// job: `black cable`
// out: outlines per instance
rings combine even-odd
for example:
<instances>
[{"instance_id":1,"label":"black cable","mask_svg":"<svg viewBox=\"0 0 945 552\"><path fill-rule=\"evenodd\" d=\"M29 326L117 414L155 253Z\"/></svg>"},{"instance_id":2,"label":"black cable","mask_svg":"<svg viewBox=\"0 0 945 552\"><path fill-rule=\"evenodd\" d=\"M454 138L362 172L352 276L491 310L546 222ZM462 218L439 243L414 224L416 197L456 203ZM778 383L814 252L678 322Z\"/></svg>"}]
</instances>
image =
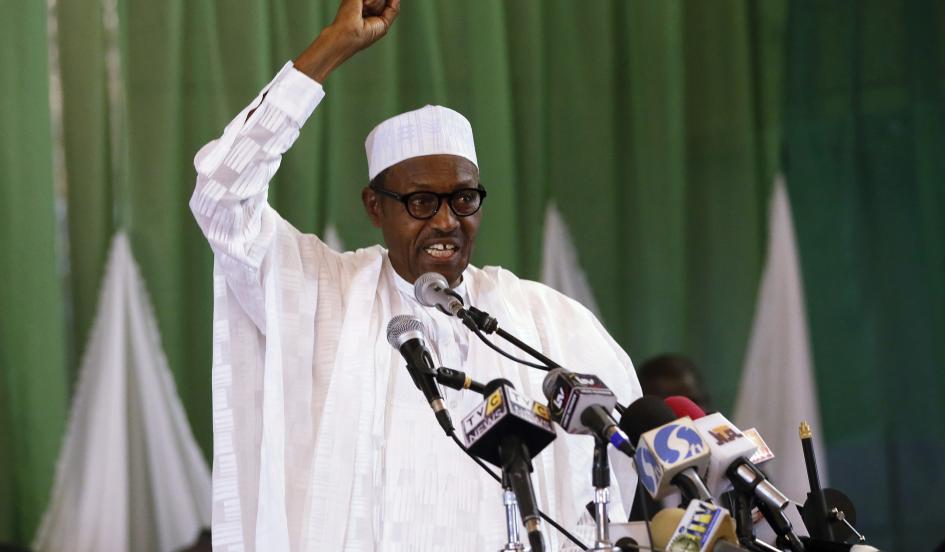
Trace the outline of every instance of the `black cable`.
<instances>
[{"instance_id":1,"label":"black cable","mask_svg":"<svg viewBox=\"0 0 945 552\"><path fill-rule=\"evenodd\" d=\"M459 439L454 432L449 434L453 441L477 464L485 471L497 482L501 484L501 477L492 471L482 460L471 453ZM542 518L582 550L588 550L588 547L541 510L539 508L539 513Z\"/></svg>"},{"instance_id":2,"label":"black cable","mask_svg":"<svg viewBox=\"0 0 945 552\"><path fill-rule=\"evenodd\" d=\"M491 348L500 354L518 363L534 368L546 371L551 370L548 366L537 364L517 358L504 351L489 340L482 332L471 318L464 319L470 322L467 325L479 338L481 340Z\"/></svg>"}]
</instances>

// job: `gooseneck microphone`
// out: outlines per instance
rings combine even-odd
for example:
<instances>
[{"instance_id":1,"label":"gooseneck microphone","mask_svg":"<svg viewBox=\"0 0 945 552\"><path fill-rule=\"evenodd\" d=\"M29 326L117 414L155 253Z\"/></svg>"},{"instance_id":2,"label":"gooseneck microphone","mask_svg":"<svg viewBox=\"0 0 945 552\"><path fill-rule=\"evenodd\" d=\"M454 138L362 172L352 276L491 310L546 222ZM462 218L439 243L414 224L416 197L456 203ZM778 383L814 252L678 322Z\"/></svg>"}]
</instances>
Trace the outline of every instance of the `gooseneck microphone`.
<instances>
[{"instance_id":1,"label":"gooseneck microphone","mask_svg":"<svg viewBox=\"0 0 945 552\"><path fill-rule=\"evenodd\" d=\"M548 370L558 365L536 350L498 326L498 322L488 314L471 306L465 308L461 297L450 288L445 277L435 272L429 272L420 276L414 283L414 297L423 306L435 308L448 316L454 316L460 319L464 325L474 332L480 340L498 353L514 361L527 366L543 370ZM543 364L537 364L512 356L491 342L484 334L494 332Z\"/></svg>"},{"instance_id":2,"label":"gooseneck microphone","mask_svg":"<svg viewBox=\"0 0 945 552\"><path fill-rule=\"evenodd\" d=\"M454 429L450 415L444 404L443 400L435 381L436 369L426 345L424 334L424 327L420 320L413 316L407 315L399 315L392 318L387 327L387 338L389 343L400 352L406 362L407 369L413 381L429 403L440 425L447 435L453 434Z\"/></svg>"},{"instance_id":3,"label":"gooseneck microphone","mask_svg":"<svg viewBox=\"0 0 945 552\"><path fill-rule=\"evenodd\" d=\"M434 307L446 314L462 318L465 313L462 298L450 288L445 277L437 272L428 272L417 278L414 284L414 294L417 301L427 307Z\"/></svg>"}]
</instances>

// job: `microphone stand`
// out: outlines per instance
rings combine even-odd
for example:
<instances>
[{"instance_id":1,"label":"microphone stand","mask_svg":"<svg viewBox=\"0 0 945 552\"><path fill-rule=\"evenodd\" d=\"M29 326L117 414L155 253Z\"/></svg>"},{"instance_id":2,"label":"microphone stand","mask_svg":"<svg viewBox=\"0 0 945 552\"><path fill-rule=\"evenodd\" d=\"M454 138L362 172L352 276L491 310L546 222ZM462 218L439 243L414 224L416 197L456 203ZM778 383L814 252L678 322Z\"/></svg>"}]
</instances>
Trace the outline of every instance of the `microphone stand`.
<instances>
[{"instance_id":1,"label":"microphone stand","mask_svg":"<svg viewBox=\"0 0 945 552\"><path fill-rule=\"evenodd\" d=\"M760 540L755 535L751 513L753 505L752 497L736 491L731 494L731 507L736 523L736 534L740 545L750 551L755 552L780 552L779 549L775 548Z\"/></svg>"},{"instance_id":2,"label":"microphone stand","mask_svg":"<svg viewBox=\"0 0 945 552\"><path fill-rule=\"evenodd\" d=\"M595 444L592 469L592 483L595 491L594 498L596 534L594 546L588 552L620 552L610 541L609 530L609 516L608 512L610 477L609 461L607 448L609 443L595 436Z\"/></svg>"},{"instance_id":3,"label":"microphone stand","mask_svg":"<svg viewBox=\"0 0 945 552\"><path fill-rule=\"evenodd\" d=\"M525 549L519 539L519 534L518 530L519 520L517 501L515 494L511 487L511 484L504 470L502 475L503 497L503 501L505 512L505 518L507 530L507 541L503 547L498 552L523 552Z\"/></svg>"}]
</instances>

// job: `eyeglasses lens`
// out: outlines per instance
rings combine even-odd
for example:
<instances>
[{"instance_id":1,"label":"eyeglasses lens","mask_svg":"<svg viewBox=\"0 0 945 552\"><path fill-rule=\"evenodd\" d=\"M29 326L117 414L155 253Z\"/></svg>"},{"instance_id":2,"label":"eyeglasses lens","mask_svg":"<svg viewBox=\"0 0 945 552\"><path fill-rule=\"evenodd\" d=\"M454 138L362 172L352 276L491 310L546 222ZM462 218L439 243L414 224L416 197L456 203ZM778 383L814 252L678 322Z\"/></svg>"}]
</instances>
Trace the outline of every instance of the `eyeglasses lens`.
<instances>
[{"instance_id":1,"label":"eyeglasses lens","mask_svg":"<svg viewBox=\"0 0 945 552\"><path fill-rule=\"evenodd\" d=\"M414 217L420 219L430 218L436 214L440 204L440 197L433 193L419 192L410 195L407 205L409 213ZM478 190L460 190L450 195L448 201L454 213L459 216L469 216L477 212L481 204L481 195Z\"/></svg>"}]
</instances>

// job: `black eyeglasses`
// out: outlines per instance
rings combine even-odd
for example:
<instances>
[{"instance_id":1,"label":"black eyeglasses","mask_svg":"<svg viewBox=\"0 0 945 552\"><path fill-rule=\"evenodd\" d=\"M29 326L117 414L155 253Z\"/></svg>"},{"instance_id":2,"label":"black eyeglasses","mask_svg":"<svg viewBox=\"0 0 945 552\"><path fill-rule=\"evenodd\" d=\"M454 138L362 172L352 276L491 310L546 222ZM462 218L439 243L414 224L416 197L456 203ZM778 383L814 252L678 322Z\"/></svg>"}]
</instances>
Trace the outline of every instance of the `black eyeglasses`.
<instances>
[{"instance_id":1,"label":"black eyeglasses","mask_svg":"<svg viewBox=\"0 0 945 552\"><path fill-rule=\"evenodd\" d=\"M426 191L414 192L402 195L370 184L369 188L376 192L386 195L403 203L409 215L416 219L423 220L429 219L436 215L444 199L446 199L452 212L459 217L466 217L475 214L480 208L487 194L483 187L459 189L449 193L438 193Z\"/></svg>"}]
</instances>

